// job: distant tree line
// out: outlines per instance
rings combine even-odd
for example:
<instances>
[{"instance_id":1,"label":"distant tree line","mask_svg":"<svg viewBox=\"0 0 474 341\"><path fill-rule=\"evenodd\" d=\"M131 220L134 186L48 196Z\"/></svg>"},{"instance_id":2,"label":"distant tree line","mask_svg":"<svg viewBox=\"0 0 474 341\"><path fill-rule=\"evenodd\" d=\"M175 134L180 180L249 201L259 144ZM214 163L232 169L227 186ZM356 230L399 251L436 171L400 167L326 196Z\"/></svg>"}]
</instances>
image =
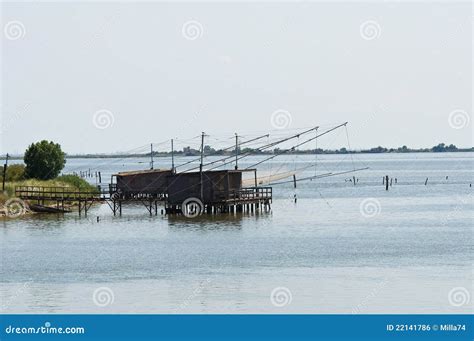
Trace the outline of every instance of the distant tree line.
<instances>
[{"instance_id":1,"label":"distant tree line","mask_svg":"<svg viewBox=\"0 0 474 341\"><path fill-rule=\"evenodd\" d=\"M442 152L474 152L474 147L468 148L458 148L453 144L446 145L444 142L430 148L410 148L405 145L397 148L387 148L380 146L367 149L355 150L348 150L347 148L333 149L295 149L291 150L278 148L263 151L258 149L250 148L239 148L237 153L242 154L247 153L255 155L269 155L286 151L290 154L358 154L367 153L371 154L384 153L424 153L433 152L437 153ZM121 154L97 154L75 155L68 155L68 158L117 158L150 156L150 153L144 154ZM235 154L235 149L215 149L205 144L204 151L205 156L229 156ZM179 151L174 151L174 155L179 156L199 156L201 151L188 146ZM171 156L171 152L154 151L153 156ZM58 168L63 166L62 160L58 166Z\"/></svg>"},{"instance_id":2,"label":"distant tree line","mask_svg":"<svg viewBox=\"0 0 474 341\"><path fill-rule=\"evenodd\" d=\"M465 152L474 151L474 148L470 148L458 149L454 144L446 145L445 143L441 143L431 148L423 148L417 149L413 148L409 148L405 145L397 148L387 148L380 146L368 149L356 150L350 150L343 148L333 150L327 149L309 149L299 150L293 149L288 152L292 154L344 154L367 153L403 153L426 152ZM271 154L283 152L288 149L275 148L274 150L262 151L258 149L246 148L240 149L239 147L238 152L240 154L246 153L255 154ZM234 155L236 150L225 150L219 149L217 150L208 145L204 146L204 155ZM192 156L199 156L201 151L186 146L182 151L175 151L175 155ZM172 154L169 152L155 152L154 155L158 156Z\"/></svg>"}]
</instances>

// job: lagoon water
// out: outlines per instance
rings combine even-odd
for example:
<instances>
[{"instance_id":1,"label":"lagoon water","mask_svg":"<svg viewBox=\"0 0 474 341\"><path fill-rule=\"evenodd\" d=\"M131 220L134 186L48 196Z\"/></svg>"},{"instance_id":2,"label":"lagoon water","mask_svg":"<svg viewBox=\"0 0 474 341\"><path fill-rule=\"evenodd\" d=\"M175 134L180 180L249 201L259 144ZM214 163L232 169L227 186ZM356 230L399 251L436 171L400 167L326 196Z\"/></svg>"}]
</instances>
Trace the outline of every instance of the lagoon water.
<instances>
[{"instance_id":1,"label":"lagoon water","mask_svg":"<svg viewBox=\"0 0 474 341\"><path fill-rule=\"evenodd\" d=\"M1 268L0 273L1 313L12 313L467 313L472 312L473 212L474 153L425 153L364 155L286 156L262 165L259 173L267 174L308 167L299 177L370 166L370 170L298 183L296 191L291 183L274 186L274 201L271 212L233 215L203 216L192 219L159 215L150 217L143 205L124 206L123 215L114 217L107 205L93 207L87 218L78 216L77 212L64 215L36 215L0 221ZM100 168L104 180L117 171L146 168L148 159L70 159L64 172ZM382 177L387 174L398 181L387 192L382 185ZM156 167L166 167L171 162L168 158L158 158ZM253 157L240 164L242 168L262 158ZM354 174L358 180L356 186L349 180Z\"/></svg>"}]
</instances>

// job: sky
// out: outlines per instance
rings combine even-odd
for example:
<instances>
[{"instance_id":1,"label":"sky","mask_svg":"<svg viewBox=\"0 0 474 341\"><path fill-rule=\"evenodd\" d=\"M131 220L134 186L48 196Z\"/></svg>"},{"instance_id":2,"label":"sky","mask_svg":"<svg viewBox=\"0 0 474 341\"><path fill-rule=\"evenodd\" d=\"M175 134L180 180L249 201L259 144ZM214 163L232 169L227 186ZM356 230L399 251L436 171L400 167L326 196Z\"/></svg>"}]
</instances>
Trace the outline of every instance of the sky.
<instances>
[{"instance_id":1,"label":"sky","mask_svg":"<svg viewBox=\"0 0 474 341\"><path fill-rule=\"evenodd\" d=\"M168 144L157 144L175 138L179 148L189 143L197 146L201 132L206 132L207 143L222 146L236 133L247 138L263 133L280 136L313 126L329 127L347 121L351 148L357 149L379 146L430 147L442 142L468 147L473 146L472 109L472 32L473 14L470 2L335 2L178 2L79 2L2 3L1 24L1 136L0 153L21 154L30 143L44 139L57 141L68 154L128 151L155 142L158 148L168 149ZM346 147L344 143L324 138L319 146L331 148Z\"/></svg>"}]
</instances>

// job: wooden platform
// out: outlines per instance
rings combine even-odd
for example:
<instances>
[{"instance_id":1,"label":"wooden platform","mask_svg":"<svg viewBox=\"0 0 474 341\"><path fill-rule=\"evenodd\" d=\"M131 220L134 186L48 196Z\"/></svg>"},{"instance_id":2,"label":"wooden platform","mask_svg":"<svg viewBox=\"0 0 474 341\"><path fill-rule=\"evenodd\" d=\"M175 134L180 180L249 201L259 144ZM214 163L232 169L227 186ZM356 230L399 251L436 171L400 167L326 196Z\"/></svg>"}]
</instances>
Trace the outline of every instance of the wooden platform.
<instances>
[{"instance_id":1,"label":"wooden platform","mask_svg":"<svg viewBox=\"0 0 474 341\"><path fill-rule=\"evenodd\" d=\"M95 191L76 190L70 187L54 187L32 186L17 186L15 189L15 195L23 200L50 201L58 201L56 200L72 202L73 201L82 201L86 200L91 201L99 201L103 200L103 194L99 190Z\"/></svg>"},{"instance_id":2,"label":"wooden platform","mask_svg":"<svg viewBox=\"0 0 474 341\"><path fill-rule=\"evenodd\" d=\"M15 189L15 196L21 199L36 202L37 205L56 204L57 209L66 212L65 203L72 204L77 204L80 215L83 211L86 215L92 204L100 202L107 203L111 209L114 215L118 214L122 215L122 205L125 203L141 203L148 211L150 215L158 215L158 204L164 204L166 213L171 214L181 214L184 201L170 203L166 193L123 193L113 185L109 185L108 189L86 190L79 190L69 187L18 186ZM212 213L243 212L247 211L252 212L261 208L269 209L272 201L272 187L250 187L237 190L217 191L213 192L212 201L204 202L198 200L201 204L201 213Z\"/></svg>"}]
</instances>

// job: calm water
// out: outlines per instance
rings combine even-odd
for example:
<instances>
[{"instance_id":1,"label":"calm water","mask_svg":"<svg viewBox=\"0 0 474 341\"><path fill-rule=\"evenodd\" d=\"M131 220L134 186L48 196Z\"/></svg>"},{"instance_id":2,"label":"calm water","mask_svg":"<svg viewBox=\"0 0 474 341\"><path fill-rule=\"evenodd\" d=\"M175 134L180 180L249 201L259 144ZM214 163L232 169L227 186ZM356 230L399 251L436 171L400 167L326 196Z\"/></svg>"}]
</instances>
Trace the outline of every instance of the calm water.
<instances>
[{"instance_id":1,"label":"calm water","mask_svg":"<svg viewBox=\"0 0 474 341\"><path fill-rule=\"evenodd\" d=\"M113 217L107 205L93 207L87 219L76 214L32 216L1 222L0 238L1 252L0 287L2 312L65 313L112 313L116 312L159 313L250 313L461 313L472 312L473 199L474 153L439 154L358 155L353 157L340 155L318 157L314 166L315 156L284 157L259 167L260 174L270 174L307 167L298 177L368 166L371 169L353 174L359 179L356 186L349 182L350 174L298 183L296 190L291 183L274 186L274 202L270 213L216 216L191 219L161 216L148 217L145 207L125 205L122 217ZM100 168L104 181L115 171L147 168L147 159L74 159L68 161L66 172ZM387 174L398 181L387 193L382 185L382 177ZM154 167L166 167L171 161L160 157ZM254 158L240 164L242 168L260 159ZM298 202L292 202L296 193Z\"/></svg>"}]
</instances>

